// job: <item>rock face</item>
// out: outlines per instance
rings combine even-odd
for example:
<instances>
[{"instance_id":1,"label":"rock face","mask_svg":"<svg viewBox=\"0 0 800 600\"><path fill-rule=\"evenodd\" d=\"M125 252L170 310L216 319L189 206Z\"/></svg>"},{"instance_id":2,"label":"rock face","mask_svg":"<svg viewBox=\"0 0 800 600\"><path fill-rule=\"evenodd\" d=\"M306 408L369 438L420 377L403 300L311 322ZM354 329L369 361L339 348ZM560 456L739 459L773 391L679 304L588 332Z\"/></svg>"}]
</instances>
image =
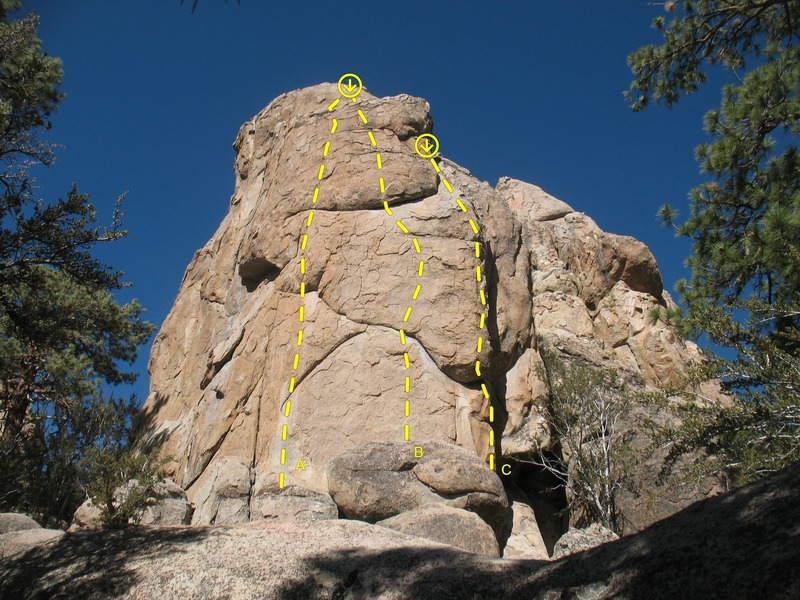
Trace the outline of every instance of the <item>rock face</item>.
<instances>
[{"instance_id":1,"label":"rock face","mask_svg":"<svg viewBox=\"0 0 800 600\"><path fill-rule=\"evenodd\" d=\"M417 447L423 448L423 456L414 459L414 449L407 444L373 443L346 452L331 461L328 466L328 482L330 494L343 516L375 523L435 502L452 507L473 511L500 536L506 524L508 515L508 501L501 481L475 454L460 448L434 442L426 442Z\"/></svg>"},{"instance_id":2,"label":"rock face","mask_svg":"<svg viewBox=\"0 0 800 600\"><path fill-rule=\"evenodd\" d=\"M771 478L694 505L644 531L556 561L500 561L376 526L350 520L331 520L300 523L258 522L235 526L199 527L130 527L126 529L68 533L56 541L0 563L0 598L27 600L43 598L196 598L329 600L333 598L392 600L440 598L498 600L550 600L556 598L646 598L652 600L683 598L800 598L800 484L800 467L795 466Z\"/></svg>"},{"instance_id":3,"label":"rock face","mask_svg":"<svg viewBox=\"0 0 800 600\"><path fill-rule=\"evenodd\" d=\"M570 530L556 542L553 555L553 559L558 559L571 554L588 550L603 544L617 540L620 537L612 531L598 524L593 524L586 528L574 529Z\"/></svg>"},{"instance_id":4,"label":"rock face","mask_svg":"<svg viewBox=\"0 0 800 600\"><path fill-rule=\"evenodd\" d=\"M494 189L437 153L430 159L418 154L420 136L433 130L427 102L407 96L375 98L363 90L353 102L341 97L335 85L324 84L280 96L241 128L234 145L236 184L228 213L217 231L189 264L173 307L155 341L150 362L151 388L139 425L139 437L173 458L169 472L194 506L193 524L236 523L262 518L261 491L291 485L324 495L329 488L329 463L342 453L373 442L420 444L421 440L456 446L497 468L504 458L549 448L551 432L537 409L548 390L537 340L545 338L567 355L625 372L632 381L657 387L676 382L691 361L691 351L665 324L647 319L649 310L670 306L654 258L640 241L602 232L592 220L530 184L503 177Z\"/></svg>"},{"instance_id":5,"label":"rock face","mask_svg":"<svg viewBox=\"0 0 800 600\"><path fill-rule=\"evenodd\" d=\"M41 528L41 526L33 519L27 515L20 513L0 513L0 535L5 534L10 532Z\"/></svg>"},{"instance_id":6,"label":"rock face","mask_svg":"<svg viewBox=\"0 0 800 600\"><path fill-rule=\"evenodd\" d=\"M472 553L500 557L498 542L490 526L474 513L437 503L431 503L412 511L401 514L379 522L380 526L418 537L449 545Z\"/></svg>"}]
</instances>

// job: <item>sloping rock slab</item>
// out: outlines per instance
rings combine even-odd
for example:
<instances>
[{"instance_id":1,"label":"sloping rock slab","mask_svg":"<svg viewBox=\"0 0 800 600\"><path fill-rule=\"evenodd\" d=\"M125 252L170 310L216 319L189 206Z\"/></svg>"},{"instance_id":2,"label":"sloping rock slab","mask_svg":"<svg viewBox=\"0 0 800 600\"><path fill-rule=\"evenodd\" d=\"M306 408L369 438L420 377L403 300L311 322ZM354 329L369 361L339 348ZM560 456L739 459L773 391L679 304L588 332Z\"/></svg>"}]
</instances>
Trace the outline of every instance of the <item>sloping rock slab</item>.
<instances>
[{"instance_id":1,"label":"sloping rock slab","mask_svg":"<svg viewBox=\"0 0 800 600\"><path fill-rule=\"evenodd\" d=\"M40 524L26 514L9 512L7 513L0 513L0 534L5 534L10 532L41 528Z\"/></svg>"},{"instance_id":2,"label":"sloping rock slab","mask_svg":"<svg viewBox=\"0 0 800 600\"><path fill-rule=\"evenodd\" d=\"M415 445L404 443L376 443L363 445L343 453L328 463L327 475L329 491L344 517L375 523L432 502L437 502L474 512L490 525L499 536L509 517L509 505L503 486L498 476L476 455L459 447L435 442L426 442L415 444L423 449L422 457L415 456Z\"/></svg>"},{"instance_id":3,"label":"sloping rock slab","mask_svg":"<svg viewBox=\"0 0 800 600\"><path fill-rule=\"evenodd\" d=\"M430 504L379 522L378 525L410 535L450 545L472 553L496 557L500 556L498 543L491 528L474 513L440 504Z\"/></svg>"},{"instance_id":4,"label":"sloping rock slab","mask_svg":"<svg viewBox=\"0 0 800 600\"><path fill-rule=\"evenodd\" d=\"M26 551L33 547L63 536L64 532L60 530L38 528L13 531L0 535L0 559L4 559Z\"/></svg>"},{"instance_id":5,"label":"sloping rock slab","mask_svg":"<svg viewBox=\"0 0 800 600\"><path fill-rule=\"evenodd\" d=\"M412 598L547 600L558 598L643 598L662 600L702 598L756 598L787 599L800 597L800 464L766 480L696 504L638 534L551 563L491 559L363 523L339 520L278 524L263 522L231 527L147 527L68 533L56 541L0 563L0 599L30 600L36 598L214 598L349 599L406 600Z\"/></svg>"}]
</instances>

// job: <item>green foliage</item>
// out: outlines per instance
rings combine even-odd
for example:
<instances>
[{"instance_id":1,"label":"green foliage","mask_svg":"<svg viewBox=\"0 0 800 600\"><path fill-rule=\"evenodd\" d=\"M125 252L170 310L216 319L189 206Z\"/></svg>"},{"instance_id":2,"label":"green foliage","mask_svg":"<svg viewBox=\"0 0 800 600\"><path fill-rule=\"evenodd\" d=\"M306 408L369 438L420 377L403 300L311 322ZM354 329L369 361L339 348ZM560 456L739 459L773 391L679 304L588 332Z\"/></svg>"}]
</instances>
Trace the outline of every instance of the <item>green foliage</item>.
<instances>
[{"instance_id":1,"label":"green foliage","mask_svg":"<svg viewBox=\"0 0 800 600\"><path fill-rule=\"evenodd\" d=\"M135 399L119 402L105 398L103 386L134 382L136 376L121 367L136 360L138 347L146 341L154 327L141 319L143 310L135 301L121 306L110 293L123 287L122 274L96 260L91 253L95 245L124 237L118 203L110 228L97 226L95 209L74 185L65 198L49 204L35 197L29 170L33 164L50 165L54 148L39 136L50 127L50 117L62 97L58 89L62 74L60 61L43 53L35 32L39 20L34 14L12 22L7 19L8 11L20 8L18 2L0 0L0 459L0 509L23 509L45 520L63 523L83 498L76 461L110 444L119 449L125 447Z\"/></svg>"},{"instance_id":2,"label":"green foliage","mask_svg":"<svg viewBox=\"0 0 800 600\"><path fill-rule=\"evenodd\" d=\"M585 523L597 522L615 531L621 531L617 506L618 493L624 489L632 489L631 468L637 460L635 452L626 445L626 436L622 429L623 422L630 417L634 398L625 388L615 372L566 362L554 352L547 351L544 355L546 373L549 383L549 396L545 408L545 415L561 453L554 454L542 453L531 457L528 461L545 469L557 478L566 489L571 513L581 515Z\"/></svg>"},{"instance_id":3,"label":"green foliage","mask_svg":"<svg viewBox=\"0 0 800 600\"><path fill-rule=\"evenodd\" d=\"M685 222L676 223L676 210L666 205L658 212L664 223L675 226L678 235L693 239L693 253L687 260L692 278L676 285L686 305L686 316L680 322L686 334L707 334L716 345L731 348L737 357L727 360L714 356L694 375L693 388L703 378L719 377L733 397L728 408L709 403L681 408L685 426L669 432L674 438L673 454L706 446L721 460L713 466L728 468L738 482L748 481L797 460L798 354L800 347L800 163L796 139L800 131L800 6L799 0L682 0L663 4L676 15L670 21L658 16L653 25L664 36L662 45L642 47L628 58L635 77L627 96L634 110L642 110L651 100L672 107L682 95L692 93L707 80L707 69L716 66L727 72L729 83L723 87L720 107L705 114L704 129L711 140L697 147L696 155L709 180L690 192L690 212Z\"/></svg>"},{"instance_id":4,"label":"green foliage","mask_svg":"<svg viewBox=\"0 0 800 600\"><path fill-rule=\"evenodd\" d=\"M100 510L102 523L112 526L123 526L130 522L137 522L141 517L143 510L149 505L155 484L163 475L162 468L167 459L158 459L152 454L139 452L128 447L114 444L109 447L94 447L86 451L80 462L81 480L85 484L87 495Z\"/></svg>"},{"instance_id":5,"label":"green foliage","mask_svg":"<svg viewBox=\"0 0 800 600\"><path fill-rule=\"evenodd\" d=\"M755 324L737 322L725 311L717 307L709 307L700 312L710 336L717 343L733 348L737 357L729 360L712 355L691 377L689 389L698 390L701 382L718 378L726 391L736 396L728 403L710 402L694 391L700 402L683 404L678 409L683 425L663 432L660 436L671 443L670 455L674 459L694 450L707 449L714 459L700 466L708 472L725 471L736 485L743 484L776 471L800 459L800 357L786 348L798 348L800 338L794 330L782 332L780 337L760 335ZM766 321L783 318L788 314L800 312L800 305L792 308L770 305L762 301L752 301L743 307L755 320Z\"/></svg>"}]
</instances>

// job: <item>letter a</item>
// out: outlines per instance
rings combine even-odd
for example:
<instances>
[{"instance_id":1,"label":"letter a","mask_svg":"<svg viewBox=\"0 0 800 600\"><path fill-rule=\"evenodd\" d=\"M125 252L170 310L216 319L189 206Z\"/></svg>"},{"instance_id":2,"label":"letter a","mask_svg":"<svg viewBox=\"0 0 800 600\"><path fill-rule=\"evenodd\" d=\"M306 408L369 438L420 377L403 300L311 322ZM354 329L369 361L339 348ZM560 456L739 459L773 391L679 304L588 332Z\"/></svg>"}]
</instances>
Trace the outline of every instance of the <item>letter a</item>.
<instances>
[{"instance_id":1,"label":"letter a","mask_svg":"<svg viewBox=\"0 0 800 600\"><path fill-rule=\"evenodd\" d=\"M295 471L301 470L305 471L306 469L302 459L298 460L295 470L297 470Z\"/></svg>"}]
</instances>

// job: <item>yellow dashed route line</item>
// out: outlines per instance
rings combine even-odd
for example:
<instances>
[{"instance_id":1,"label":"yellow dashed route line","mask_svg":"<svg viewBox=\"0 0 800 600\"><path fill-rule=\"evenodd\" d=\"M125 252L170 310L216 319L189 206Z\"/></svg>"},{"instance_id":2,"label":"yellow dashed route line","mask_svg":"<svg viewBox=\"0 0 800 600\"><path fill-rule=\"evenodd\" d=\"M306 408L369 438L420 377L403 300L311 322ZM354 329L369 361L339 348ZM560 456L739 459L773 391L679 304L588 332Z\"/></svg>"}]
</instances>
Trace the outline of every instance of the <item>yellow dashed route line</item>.
<instances>
[{"instance_id":1,"label":"yellow dashed route line","mask_svg":"<svg viewBox=\"0 0 800 600\"><path fill-rule=\"evenodd\" d=\"M411 414L411 404L410 399L411 387L410 368L410 361L408 352L403 347L403 365L406 372L403 381L403 392L405 396L403 410L405 421L403 425L403 440L408 441L411 436L410 425L408 421ZM368 127L367 134L370 144L376 151L375 157L378 174L378 189L383 198L383 207L389 217L393 217L393 212L385 196L386 190L386 183L383 174L383 159L378 147L376 138L372 129ZM412 244L416 254L421 256L421 248L418 240L400 219L394 222L404 235L412 236ZM403 320L404 324L408 322L412 314L414 301L418 298L421 288L421 283L416 283L411 299L404 313ZM424 260L420 258L418 264L416 276L418 280L423 277L424 269ZM358 108L357 113L359 118L364 125L369 125L369 119L362 110ZM406 346L406 339L404 327L400 327L399 332L401 346ZM340 79L340 86L343 79L353 75L347 74ZM351 99L356 103L357 92Z\"/></svg>"},{"instance_id":2,"label":"yellow dashed route line","mask_svg":"<svg viewBox=\"0 0 800 600\"><path fill-rule=\"evenodd\" d=\"M439 143L437 138L431 134L422 134L415 140L415 149L418 155L429 160L431 165L440 176L442 183L449 193L456 196L455 201L456 208L465 215L467 223L472 233L470 237L479 238L480 230L475 218L469 216L469 211L460 197L456 194L452 185L444 175L435 157L439 149ZM487 302L484 279L480 264L481 246L479 239L475 239L474 244L476 261L475 272L478 289L478 299L480 303L476 353L480 355L483 349L484 337L486 330L486 310ZM479 356L475 362L475 373L481 380L480 387L485 399L489 402L488 412L490 425L488 463L490 469L495 470L495 444L493 422L494 424L494 409L491 396L485 379L482 374Z\"/></svg>"},{"instance_id":3,"label":"yellow dashed route line","mask_svg":"<svg viewBox=\"0 0 800 600\"><path fill-rule=\"evenodd\" d=\"M283 416L287 421L290 416L292 405L292 396L295 390L297 379L296 375L300 360L304 337L305 315L305 303L307 263L305 255L314 218L314 208L308 210L305 221L305 230L299 240L299 264L300 282L299 286L300 304L298 311L298 327L295 351L291 355L291 362L293 374L289 379L288 388L289 395L284 404ZM285 475L284 470L287 458L286 443L289 435L288 422L284 422L280 428L281 447L279 457L280 464L279 487L284 489L285 483ZM322 149L322 161L317 172L316 183L311 198L311 206L316 205L319 199L320 191L320 185L325 173L325 159L329 156L332 140L328 139ZM332 118L330 133L331 137L336 133L338 126L337 118ZM328 111L332 112L339 102L338 98L328 106Z\"/></svg>"},{"instance_id":4,"label":"yellow dashed route line","mask_svg":"<svg viewBox=\"0 0 800 600\"><path fill-rule=\"evenodd\" d=\"M298 310L298 328L296 348L291 358L292 370L296 374L300 362L303 339L303 331L305 320L305 307L306 275L307 267L305 254L314 217L314 209L309 209L306 218L306 230L299 239L300 257L299 265L300 279L299 292L301 301ZM280 462L279 487L284 489L286 476L284 470L287 459L286 443L289 436L288 422L291 412L292 404L291 399L297 383L294 373L289 379L288 388L289 395L284 404L283 416L285 420L280 429L281 447L279 457ZM338 89L342 97L356 103L356 99L363 88L360 78L353 74L345 74L339 80ZM322 147L322 158L316 176L317 182L314 188L311 200L312 206L318 203L320 191L320 185L325 173L325 160L329 156L332 140L328 139ZM376 166L378 173L378 189L381 195L385 195L386 185L383 175L383 158L377 147L377 141L371 127L366 131L371 145L376 150ZM407 420L410 416L411 409L409 397L411 386L410 376L406 374L403 381L403 389L406 395L404 403L404 416ZM416 254L421 255L421 249L419 241L399 218L395 223L404 234L412 236L412 243ZM420 294L421 284L417 283L408 306L403 317L403 323L407 323L412 315L413 303ZM408 352L403 351L403 363L405 371L410 373L410 361ZM416 274L416 278L423 278L424 262L420 257ZM359 107L357 116L364 125L369 125L369 119ZM403 426L403 437L407 442L410 438L410 426L406 421ZM332 118L330 132L331 137L335 134L339 124L337 118ZM336 98L326 108L331 113L341 102L342 98ZM399 328L400 344L406 346L406 338L404 328ZM383 202L384 210L390 216L394 215L386 198Z\"/></svg>"}]
</instances>

